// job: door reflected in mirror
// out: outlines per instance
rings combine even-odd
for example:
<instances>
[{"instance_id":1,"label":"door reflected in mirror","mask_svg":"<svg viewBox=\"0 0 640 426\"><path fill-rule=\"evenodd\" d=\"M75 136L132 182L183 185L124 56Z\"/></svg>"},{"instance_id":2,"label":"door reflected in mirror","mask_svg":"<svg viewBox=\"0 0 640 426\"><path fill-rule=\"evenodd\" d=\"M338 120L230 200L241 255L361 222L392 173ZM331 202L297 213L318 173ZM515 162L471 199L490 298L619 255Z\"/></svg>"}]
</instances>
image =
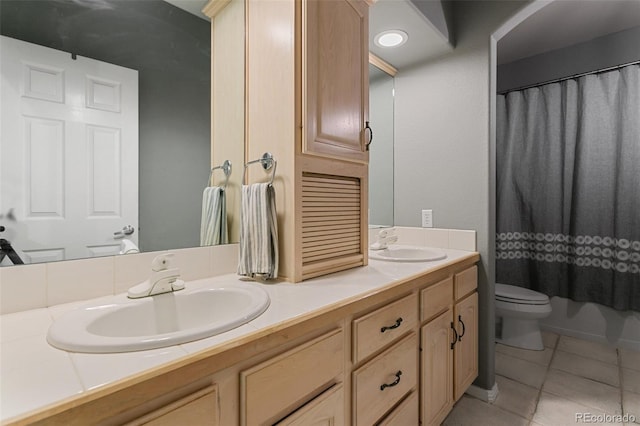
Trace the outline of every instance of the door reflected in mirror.
<instances>
[{"instance_id":1,"label":"door reflected in mirror","mask_svg":"<svg viewBox=\"0 0 640 426\"><path fill-rule=\"evenodd\" d=\"M70 0L1 0L0 5L0 32L2 36L2 102L0 158L0 223L5 229L0 235L3 240L3 253L11 248L25 263L29 263L117 254L125 248L127 252L164 250L200 246L203 197L212 166L211 131L211 22L159 0L145 0L85 2ZM43 56L15 57L5 60L6 40L23 43L17 50L21 55L29 45ZM116 74L102 74L107 67L134 73L137 88ZM95 61L94 68L79 71L79 65ZM50 62L52 52L61 55L63 62ZM5 255L1 266L17 264ZM234 149L243 151L243 141L236 141ZM123 127L122 121L130 122L129 127ZM139 110L129 108L132 101ZM221 165L225 158L215 158Z\"/></svg>"},{"instance_id":2,"label":"door reflected in mirror","mask_svg":"<svg viewBox=\"0 0 640 426\"><path fill-rule=\"evenodd\" d=\"M393 226L394 218L394 124L394 77L371 63L369 69L369 112L370 122L374 135L373 142L370 149L369 166L369 226Z\"/></svg>"}]
</instances>

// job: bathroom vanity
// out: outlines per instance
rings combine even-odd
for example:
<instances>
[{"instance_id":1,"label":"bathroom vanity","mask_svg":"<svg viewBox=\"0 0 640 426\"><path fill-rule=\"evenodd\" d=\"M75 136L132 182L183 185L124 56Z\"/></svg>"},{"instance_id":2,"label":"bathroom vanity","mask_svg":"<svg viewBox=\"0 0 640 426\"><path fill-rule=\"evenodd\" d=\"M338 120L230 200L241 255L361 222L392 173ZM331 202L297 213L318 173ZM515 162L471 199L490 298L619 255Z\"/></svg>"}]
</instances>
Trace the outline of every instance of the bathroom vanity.
<instances>
[{"instance_id":1,"label":"bathroom vanity","mask_svg":"<svg viewBox=\"0 0 640 426\"><path fill-rule=\"evenodd\" d=\"M211 338L179 346L186 351L159 366L138 369L121 377L114 373L106 383L90 388L81 368L75 370L86 389L75 395L5 420L8 424L180 424L243 425L266 424L305 425L328 421L336 425L407 424L439 424L477 375L477 252L445 249L448 258L431 262L399 263L372 260L368 266L309 280L304 283L255 284L269 293L272 302L265 313L246 325ZM117 370L122 354L83 354L104 369ZM234 274L186 282L187 288L205 285L212 280L232 284L239 279ZM43 376L41 387L56 388L56 382ZM15 389L3 388L3 392L29 393L15 384ZM75 369L80 358L76 353L69 357ZM30 355L32 362L47 362L47 354L42 353L39 361ZM63 356L69 353L55 350L56 355Z\"/></svg>"}]
</instances>

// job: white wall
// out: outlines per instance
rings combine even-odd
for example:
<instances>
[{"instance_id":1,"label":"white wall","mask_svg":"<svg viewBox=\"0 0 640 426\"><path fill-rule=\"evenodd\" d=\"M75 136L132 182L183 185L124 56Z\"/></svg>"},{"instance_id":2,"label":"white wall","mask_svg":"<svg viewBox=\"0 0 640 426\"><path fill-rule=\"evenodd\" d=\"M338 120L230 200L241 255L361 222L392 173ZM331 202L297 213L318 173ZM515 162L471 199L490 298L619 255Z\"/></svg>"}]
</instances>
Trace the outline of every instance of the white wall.
<instances>
[{"instance_id":1,"label":"white wall","mask_svg":"<svg viewBox=\"0 0 640 426\"><path fill-rule=\"evenodd\" d=\"M395 80L395 198L394 221L397 226L420 226L420 209L433 209L434 226L441 228L473 229L477 231L477 245L482 257L479 281L480 309L480 344L479 353L480 373L476 384L488 390L494 385L494 316L493 299L494 263L489 263L490 231L494 227L490 222L489 129L490 34L525 4L521 2L461 1L454 3L454 24L456 43L454 51L432 61L400 71Z\"/></svg>"}]
</instances>

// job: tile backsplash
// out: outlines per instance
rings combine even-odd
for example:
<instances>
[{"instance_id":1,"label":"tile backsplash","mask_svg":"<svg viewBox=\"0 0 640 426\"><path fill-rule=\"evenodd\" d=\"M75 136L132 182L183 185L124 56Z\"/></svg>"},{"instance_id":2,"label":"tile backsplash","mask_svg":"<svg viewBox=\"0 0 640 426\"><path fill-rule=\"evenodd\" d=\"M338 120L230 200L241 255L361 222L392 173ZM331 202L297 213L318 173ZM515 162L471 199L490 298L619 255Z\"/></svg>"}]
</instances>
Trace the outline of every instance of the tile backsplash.
<instances>
[{"instance_id":1,"label":"tile backsplash","mask_svg":"<svg viewBox=\"0 0 640 426\"><path fill-rule=\"evenodd\" d=\"M151 261L157 255L168 252L175 253L175 266L180 269L182 280L192 280L235 272L237 267L238 251L238 244L203 247L86 259L7 267L0 268L0 314L5 314L57 305L125 292L132 286L149 278Z\"/></svg>"},{"instance_id":2,"label":"tile backsplash","mask_svg":"<svg viewBox=\"0 0 640 426\"><path fill-rule=\"evenodd\" d=\"M428 228L408 227L394 226L398 239L397 244L456 249L468 251L476 251L476 231L472 230L445 229L437 228ZM378 233L381 229L375 228L369 230L369 244L376 242Z\"/></svg>"},{"instance_id":3,"label":"tile backsplash","mask_svg":"<svg viewBox=\"0 0 640 426\"><path fill-rule=\"evenodd\" d=\"M5 314L46 307L127 292L130 287L148 279L150 272L150 264L154 257L167 251L159 251L138 254L56 262L0 268L0 314ZM175 266L180 269L182 279L189 281L197 279L236 272L238 255L238 244L191 248L168 251L175 254ZM399 244L437 247L472 251L476 251L476 232L472 230L460 230L431 228L395 227ZM373 244L380 229L369 229L369 242Z\"/></svg>"}]
</instances>

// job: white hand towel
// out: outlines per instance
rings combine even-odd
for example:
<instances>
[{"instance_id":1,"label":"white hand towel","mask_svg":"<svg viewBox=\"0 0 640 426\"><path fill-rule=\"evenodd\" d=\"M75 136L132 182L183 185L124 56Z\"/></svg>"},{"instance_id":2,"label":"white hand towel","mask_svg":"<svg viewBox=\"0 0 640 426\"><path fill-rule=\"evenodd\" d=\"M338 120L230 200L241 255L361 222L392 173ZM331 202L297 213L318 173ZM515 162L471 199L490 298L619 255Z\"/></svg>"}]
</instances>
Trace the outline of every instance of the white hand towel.
<instances>
[{"instance_id":1,"label":"white hand towel","mask_svg":"<svg viewBox=\"0 0 640 426\"><path fill-rule=\"evenodd\" d=\"M279 260L278 247L277 218L275 202L275 191L271 184L263 183L242 186L242 203L240 237L239 248L240 252L238 270L239 275L253 277L260 276L265 279L277 278L278 272L278 264Z\"/></svg>"},{"instance_id":2,"label":"white hand towel","mask_svg":"<svg viewBox=\"0 0 640 426\"><path fill-rule=\"evenodd\" d=\"M221 244L228 244L227 218L226 211L226 199L224 189L215 186L205 188L203 192L202 209L201 223L200 242L201 246L205 246Z\"/></svg>"}]
</instances>

